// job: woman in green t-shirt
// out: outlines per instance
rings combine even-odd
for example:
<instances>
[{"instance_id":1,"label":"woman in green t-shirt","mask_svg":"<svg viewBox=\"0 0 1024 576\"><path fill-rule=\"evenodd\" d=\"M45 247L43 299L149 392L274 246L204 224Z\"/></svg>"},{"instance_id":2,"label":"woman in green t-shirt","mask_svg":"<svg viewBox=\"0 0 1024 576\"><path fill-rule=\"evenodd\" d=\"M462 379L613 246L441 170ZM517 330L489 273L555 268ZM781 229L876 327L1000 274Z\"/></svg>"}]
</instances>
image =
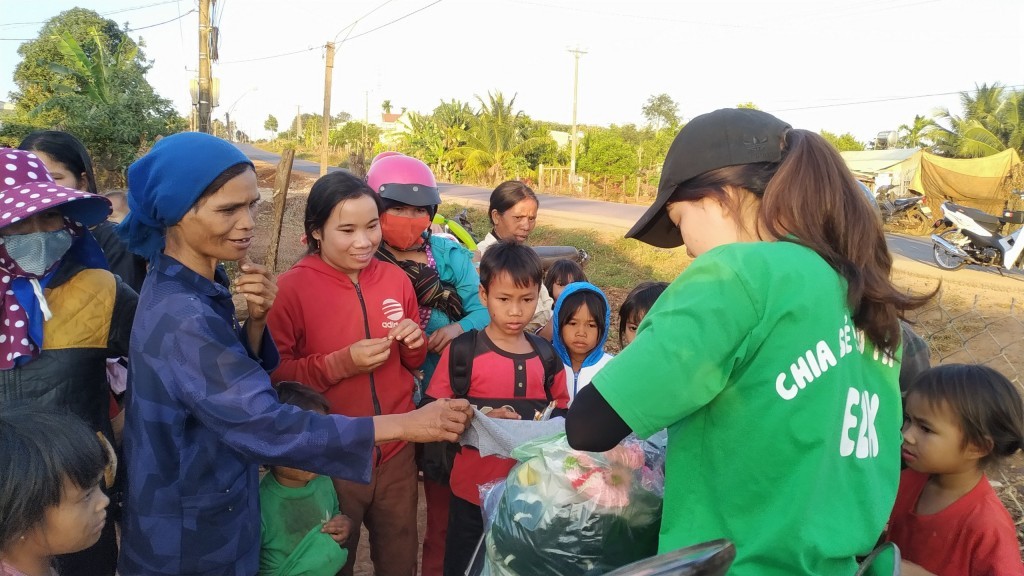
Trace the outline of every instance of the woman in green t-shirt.
<instances>
[{"instance_id":1,"label":"woman in green t-shirt","mask_svg":"<svg viewBox=\"0 0 1024 576\"><path fill-rule=\"evenodd\" d=\"M606 451L632 431L643 438L667 427L669 433L664 510L659 546L662 553L724 536L734 542L738 553L730 575L854 574L857 557L869 553L882 531L894 500L899 476L902 413L899 393L900 315L928 300L901 292L890 281L891 258L879 220L838 153L816 133L795 129L765 112L727 108L694 118L678 134L665 159L657 200L626 236L666 249L683 245L696 260L673 282L642 321L632 344L606 365L576 397L565 424L570 443L576 449Z\"/></svg>"}]
</instances>

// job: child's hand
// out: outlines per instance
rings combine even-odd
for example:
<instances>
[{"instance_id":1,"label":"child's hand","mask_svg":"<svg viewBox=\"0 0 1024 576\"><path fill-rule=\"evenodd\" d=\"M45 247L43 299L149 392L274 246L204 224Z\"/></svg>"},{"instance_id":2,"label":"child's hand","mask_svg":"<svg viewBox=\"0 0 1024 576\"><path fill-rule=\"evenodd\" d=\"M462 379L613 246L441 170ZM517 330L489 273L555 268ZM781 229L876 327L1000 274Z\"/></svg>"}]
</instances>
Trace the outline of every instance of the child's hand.
<instances>
[{"instance_id":1,"label":"child's hand","mask_svg":"<svg viewBox=\"0 0 1024 576\"><path fill-rule=\"evenodd\" d=\"M348 540L351 530L352 520L344 515L338 514L324 524L321 531L329 535L337 543L342 544Z\"/></svg>"},{"instance_id":2,"label":"child's hand","mask_svg":"<svg viewBox=\"0 0 1024 576\"><path fill-rule=\"evenodd\" d=\"M493 409L485 413L485 415L491 418L521 420L521 416L513 409L507 406Z\"/></svg>"},{"instance_id":3,"label":"child's hand","mask_svg":"<svg viewBox=\"0 0 1024 576\"><path fill-rule=\"evenodd\" d=\"M428 344L428 349L433 353L441 354L445 347L456 337L464 332L462 326L457 323L452 323L437 330L429 337Z\"/></svg>"},{"instance_id":4,"label":"child's hand","mask_svg":"<svg viewBox=\"0 0 1024 576\"><path fill-rule=\"evenodd\" d=\"M351 345L349 349L350 354L355 365L360 372L367 373L373 371L385 362L389 357L391 349L391 339L387 338L379 338L377 339L367 339L361 340Z\"/></svg>"},{"instance_id":5,"label":"child's hand","mask_svg":"<svg viewBox=\"0 0 1024 576\"><path fill-rule=\"evenodd\" d=\"M398 325L391 329L388 335L390 339L397 341L409 349L416 349L424 344L424 336L422 331L417 323L411 319L405 318L398 323Z\"/></svg>"}]
</instances>

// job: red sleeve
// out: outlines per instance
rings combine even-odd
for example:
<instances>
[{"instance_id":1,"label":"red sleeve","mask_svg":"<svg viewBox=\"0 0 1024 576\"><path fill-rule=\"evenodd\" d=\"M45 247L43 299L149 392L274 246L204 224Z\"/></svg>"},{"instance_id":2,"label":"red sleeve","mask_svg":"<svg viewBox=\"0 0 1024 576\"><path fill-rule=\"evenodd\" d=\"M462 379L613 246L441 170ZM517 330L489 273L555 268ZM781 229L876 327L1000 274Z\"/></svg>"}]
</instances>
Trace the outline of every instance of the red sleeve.
<instances>
[{"instance_id":1,"label":"red sleeve","mask_svg":"<svg viewBox=\"0 0 1024 576\"><path fill-rule=\"evenodd\" d=\"M298 381L322 393L343 379L353 376L359 373L352 359L348 346L327 354L315 354L303 355L302 344L305 332L303 306L297 287L298 283L285 279L279 285L279 291L275 302L268 315L268 325L279 352L280 358L279 366L270 374L273 383L288 380Z\"/></svg>"},{"instance_id":2,"label":"red sleeve","mask_svg":"<svg viewBox=\"0 0 1024 576\"><path fill-rule=\"evenodd\" d=\"M417 348L411 349L399 343L399 351L402 364L407 370L411 371L418 370L423 364L426 358L428 352L427 345L427 338L424 331L423 338L423 343ZM405 284L404 289L405 296L403 305L405 317L411 319L418 324L420 320L419 307L414 290L410 281L406 275L402 272L401 277Z\"/></svg>"},{"instance_id":3,"label":"red sleeve","mask_svg":"<svg viewBox=\"0 0 1024 576\"><path fill-rule=\"evenodd\" d=\"M452 346L448 346L442 352L438 363L434 371L425 393L428 396L435 399L450 398L454 396L451 386L449 374L449 353Z\"/></svg>"},{"instance_id":4,"label":"red sleeve","mask_svg":"<svg viewBox=\"0 0 1024 576\"><path fill-rule=\"evenodd\" d=\"M567 409L569 402L569 395L567 389L567 382L566 373L563 366L563 369L558 372L553 380L551 392L553 398L557 403L555 408L562 409Z\"/></svg>"}]
</instances>

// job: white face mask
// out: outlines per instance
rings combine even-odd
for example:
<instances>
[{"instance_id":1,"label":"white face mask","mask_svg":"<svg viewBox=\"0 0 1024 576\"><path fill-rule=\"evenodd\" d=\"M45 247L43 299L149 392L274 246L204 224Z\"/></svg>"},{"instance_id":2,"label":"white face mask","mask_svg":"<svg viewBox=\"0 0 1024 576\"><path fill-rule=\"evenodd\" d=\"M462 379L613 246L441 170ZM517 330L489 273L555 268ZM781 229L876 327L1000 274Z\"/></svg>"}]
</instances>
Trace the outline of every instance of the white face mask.
<instances>
[{"instance_id":1,"label":"white face mask","mask_svg":"<svg viewBox=\"0 0 1024 576\"><path fill-rule=\"evenodd\" d=\"M74 239L70 232L64 228L53 232L38 232L4 237L0 240L6 249L8 255L13 261L14 266L8 266L13 274L34 277L42 277L55 266L72 246Z\"/></svg>"}]
</instances>

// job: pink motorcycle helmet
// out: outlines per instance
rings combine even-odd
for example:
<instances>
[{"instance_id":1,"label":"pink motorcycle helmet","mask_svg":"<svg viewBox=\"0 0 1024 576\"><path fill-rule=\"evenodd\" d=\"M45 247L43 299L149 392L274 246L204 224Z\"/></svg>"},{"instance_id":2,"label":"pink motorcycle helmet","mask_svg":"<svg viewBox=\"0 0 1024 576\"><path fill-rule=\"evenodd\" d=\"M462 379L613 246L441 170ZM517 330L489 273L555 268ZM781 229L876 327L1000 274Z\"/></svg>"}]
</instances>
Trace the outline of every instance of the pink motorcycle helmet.
<instances>
[{"instance_id":1,"label":"pink motorcycle helmet","mask_svg":"<svg viewBox=\"0 0 1024 576\"><path fill-rule=\"evenodd\" d=\"M387 157L404 155L402 153L395 151L383 151L376 155L371 161L371 166L379 160Z\"/></svg>"},{"instance_id":2,"label":"pink motorcycle helmet","mask_svg":"<svg viewBox=\"0 0 1024 576\"><path fill-rule=\"evenodd\" d=\"M426 164L415 158L403 155L393 155L374 161L367 172L367 184L380 195L386 206L389 201L413 206L430 208L433 213L441 201L434 175Z\"/></svg>"}]
</instances>

